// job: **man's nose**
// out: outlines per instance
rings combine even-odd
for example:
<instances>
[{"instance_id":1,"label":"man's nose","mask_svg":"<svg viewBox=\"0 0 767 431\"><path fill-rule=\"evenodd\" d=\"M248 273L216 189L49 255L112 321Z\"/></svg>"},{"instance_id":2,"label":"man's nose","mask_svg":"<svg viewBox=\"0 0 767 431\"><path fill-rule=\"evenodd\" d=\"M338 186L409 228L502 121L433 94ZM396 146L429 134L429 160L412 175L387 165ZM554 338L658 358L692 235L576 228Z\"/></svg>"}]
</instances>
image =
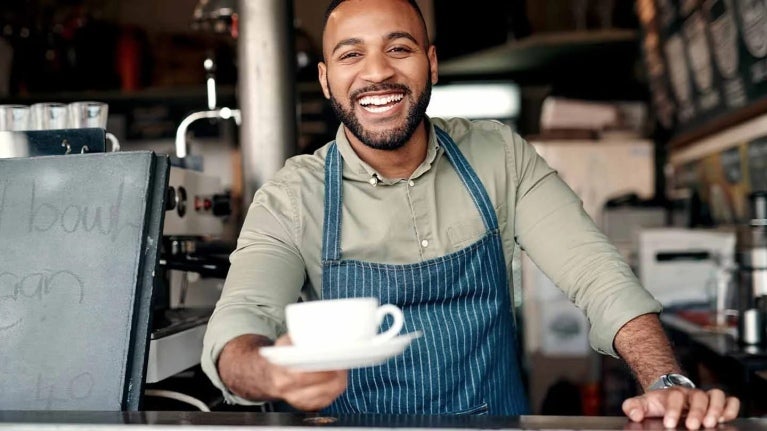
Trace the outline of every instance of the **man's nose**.
<instances>
[{"instance_id":1,"label":"man's nose","mask_svg":"<svg viewBox=\"0 0 767 431\"><path fill-rule=\"evenodd\" d=\"M391 78L394 74L394 69L390 63L390 61L384 53L370 54L366 57L363 69L360 76L363 79L370 82L384 82Z\"/></svg>"}]
</instances>

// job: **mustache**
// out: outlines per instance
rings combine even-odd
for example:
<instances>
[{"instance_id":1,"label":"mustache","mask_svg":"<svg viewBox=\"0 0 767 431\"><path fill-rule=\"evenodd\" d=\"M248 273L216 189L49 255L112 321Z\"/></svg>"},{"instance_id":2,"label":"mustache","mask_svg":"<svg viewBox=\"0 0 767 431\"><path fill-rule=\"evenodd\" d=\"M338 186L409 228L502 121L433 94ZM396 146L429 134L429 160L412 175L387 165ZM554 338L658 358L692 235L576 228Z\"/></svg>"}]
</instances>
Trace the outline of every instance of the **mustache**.
<instances>
[{"instance_id":1,"label":"mustache","mask_svg":"<svg viewBox=\"0 0 767 431\"><path fill-rule=\"evenodd\" d=\"M353 100L357 99L360 95L369 92L392 91L398 91L402 92L406 95L409 95L413 92L406 85L397 83L381 83L379 84L375 84L356 90L351 93L350 98Z\"/></svg>"}]
</instances>

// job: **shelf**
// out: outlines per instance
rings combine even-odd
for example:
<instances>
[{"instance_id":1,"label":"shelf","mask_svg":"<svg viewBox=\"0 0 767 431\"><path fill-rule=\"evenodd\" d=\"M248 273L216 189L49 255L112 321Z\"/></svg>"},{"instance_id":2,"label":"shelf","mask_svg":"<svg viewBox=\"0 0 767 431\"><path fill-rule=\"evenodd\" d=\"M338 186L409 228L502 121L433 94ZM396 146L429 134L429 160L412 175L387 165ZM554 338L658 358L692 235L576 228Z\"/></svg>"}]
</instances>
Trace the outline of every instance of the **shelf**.
<instances>
[{"instance_id":1,"label":"shelf","mask_svg":"<svg viewBox=\"0 0 767 431\"><path fill-rule=\"evenodd\" d=\"M638 34L636 30L611 29L608 30L553 33L542 33L478 52L442 62L439 69L441 75L456 77L470 75L504 75L530 72L549 69L565 62L577 62L585 55L590 57L596 53L606 63L612 60L611 56L604 54L624 51L629 48L636 53L638 46ZM590 65L595 68L600 65ZM561 69L555 72L563 73Z\"/></svg>"}]
</instances>

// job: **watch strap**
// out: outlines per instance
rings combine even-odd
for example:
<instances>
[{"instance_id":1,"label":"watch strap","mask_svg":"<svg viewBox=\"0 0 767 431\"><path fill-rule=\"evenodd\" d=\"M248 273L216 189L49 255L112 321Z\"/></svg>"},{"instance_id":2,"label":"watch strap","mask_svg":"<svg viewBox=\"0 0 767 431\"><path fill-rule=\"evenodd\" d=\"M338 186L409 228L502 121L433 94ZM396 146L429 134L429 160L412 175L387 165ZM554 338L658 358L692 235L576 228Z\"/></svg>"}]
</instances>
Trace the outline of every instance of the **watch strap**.
<instances>
[{"instance_id":1,"label":"watch strap","mask_svg":"<svg viewBox=\"0 0 767 431\"><path fill-rule=\"evenodd\" d=\"M665 374L659 377L654 383L649 386L648 390L653 390L664 389L674 387L683 387L693 389L697 386L687 377L681 374L675 373L668 373L670 374Z\"/></svg>"}]
</instances>

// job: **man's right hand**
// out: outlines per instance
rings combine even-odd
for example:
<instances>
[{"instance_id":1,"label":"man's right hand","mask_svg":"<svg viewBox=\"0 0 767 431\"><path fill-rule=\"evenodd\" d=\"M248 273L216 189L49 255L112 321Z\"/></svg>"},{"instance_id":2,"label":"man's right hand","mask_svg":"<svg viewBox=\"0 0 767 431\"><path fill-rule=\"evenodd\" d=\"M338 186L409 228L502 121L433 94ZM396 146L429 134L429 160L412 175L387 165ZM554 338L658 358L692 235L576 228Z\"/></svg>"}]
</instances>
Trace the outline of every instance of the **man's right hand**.
<instances>
[{"instance_id":1,"label":"man's right hand","mask_svg":"<svg viewBox=\"0 0 767 431\"><path fill-rule=\"evenodd\" d=\"M314 411L327 407L346 389L348 371L301 372L272 364L258 353L261 347L271 345L271 341L264 337L256 335L242 335L227 343L219 356L218 365L219 374L224 384L236 395L251 400L265 400L282 399L299 410ZM273 344L283 346L292 344L288 336L282 336Z\"/></svg>"}]
</instances>

